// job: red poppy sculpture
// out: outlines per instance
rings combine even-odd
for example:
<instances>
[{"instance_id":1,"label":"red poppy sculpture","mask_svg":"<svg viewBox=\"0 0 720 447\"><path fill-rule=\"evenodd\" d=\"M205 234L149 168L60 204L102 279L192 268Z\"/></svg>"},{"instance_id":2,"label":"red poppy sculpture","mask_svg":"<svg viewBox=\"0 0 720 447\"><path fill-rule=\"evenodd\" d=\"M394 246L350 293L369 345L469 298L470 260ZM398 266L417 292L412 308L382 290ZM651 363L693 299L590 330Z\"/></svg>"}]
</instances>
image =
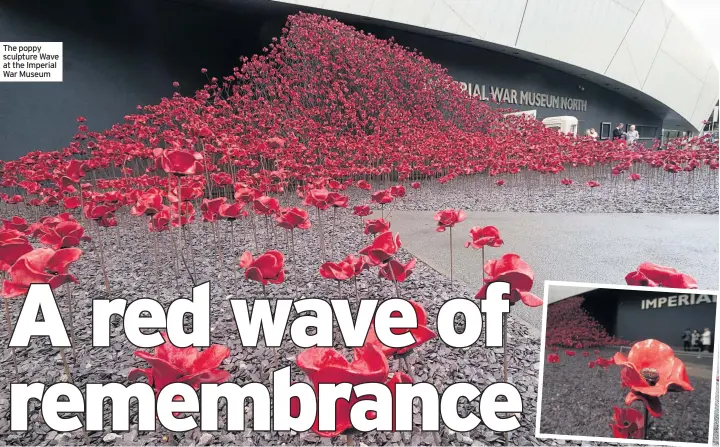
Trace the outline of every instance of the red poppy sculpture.
<instances>
[{"instance_id":1,"label":"red poppy sculpture","mask_svg":"<svg viewBox=\"0 0 720 447\"><path fill-rule=\"evenodd\" d=\"M348 362L340 352L330 348L310 348L297 355L296 364L304 372L312 383L317 396L319 385L323 383L348 383L355 385L366 383L385 383L393 393L396 383L412 383L412 379L404 373L395 373L388 381L389 369L387 358L375 345L367 344L361 348L354 349L354 358L352 362ZM344 433L348 435L348 445L352 444L353 428L350 419L350 409L360 399L353 393L350 400L337 399L335 411L335 429L331 431L320 431L318 418L310 429L321 437L335 437ZM297 415L299 408L291 403L291 414Z\"/></svg>"},{"instance_id":2,"label":"red poppy sculpture","mask_svg":"<svg viewBox=\"0 0 720 447\"><path fill-rule=\"evenodd\" d=\"M251 253L247 251L240 256L239 267L245 269L245 277L250 280L260 282L265 290L265 286L269 283L276 284L280 284L285 281L284 256L281 252L275 250L271 250L254 259Z\"/></svg>"},{"instance_id":3,"label":"red poppy sculpture","mask_svg":"<svg viewBox=\"0 0 720 447\"><path fill-rule=\"evenodd\" d=\"M476 299L484 299L488 285L499 280L510 284L510 292L509 299L511 306L520 301L530 307L536 307L542 305L542 301L539 297L529 292L532 288L534 279L534 273L531 267L516 254L512 253L504 254L500 259L493 259L486 262L484 268L485 273L487 277L484 280L485 284L476 295Z\"/></svg>"},{"instance_id":4,"label":"red poppy sculpture","mask_svg":"<svg viewBox=\"0 0 720 447\"><path fill-rule=\"evenodd\" d=\"M452 229L456 224L465 220L467 216L464 210L447 209L436 212L434 219L437 223L436 232L444 232L448 227L449 229L450 266L450 277L451 289L453 284L453 257L452 234Z\"/></svg>"},{"instance_id":5,"label":"red poppy sculpture","mask_svg":"<svg viewBox=\"0 0 720 447\"><path fill-rule=\"evenodd\" d=\"M662 266L648 262L644 262L638 267L636 271L628 273L625 278L628 285L640 286L661 287L678 288L693 289L697 288L697 281L691 276L685 273L680 272L673 268Z\"/></svg>"},{"instance_id":6,"label":"red poppy sculpture","mask_svg":"<svg viewBox=\"0 0 720 447\"><path fill-rule=\"evenodd\" d=\"M662 409L660 397L671 391L693 391L693 387L690 383L684 363L674 355L673 348L659 341L653 339L649 339L633 344L627 357L619 352L614 355L614 363L622 368L621 374L622 386L631 389L625 400L627 406L636 400L642 401L650 415L659 418L662 414Z\"/></svg>"},{"instance_id":7,"label":"red poppy sculpture","mask_svg":"<svg viewBox=\"0 0 720 447\"><path fill-rule=\"evenodd\" d=\"M645 422L643 414L639 411L632 408L625 408L613 407L613 421L609 425L615 438L626 439L645 439Z\"/></svg>"},{"instance_id":8,"label":"red poppy sculpture","mask_svg":"<svg viewBox=\"0 0 720 447\"><path fill-rule=\"evenodd\" d=\"M133 381L144 376L158 395L163 388L172 383L185 383L198 390L203 383L222 383L228 381L231 377L228 372L220 368L222 362L230 356L230 350L225 346L214 344L201 351L194 347L179 348L172 344L168 338L166 333L162 333L165 343L155 348L153 354L143 351L135 351L134 355L146 361L150 366L149 368L137 368L129 371L128 380Z\"/></svg>"}]
</instances>

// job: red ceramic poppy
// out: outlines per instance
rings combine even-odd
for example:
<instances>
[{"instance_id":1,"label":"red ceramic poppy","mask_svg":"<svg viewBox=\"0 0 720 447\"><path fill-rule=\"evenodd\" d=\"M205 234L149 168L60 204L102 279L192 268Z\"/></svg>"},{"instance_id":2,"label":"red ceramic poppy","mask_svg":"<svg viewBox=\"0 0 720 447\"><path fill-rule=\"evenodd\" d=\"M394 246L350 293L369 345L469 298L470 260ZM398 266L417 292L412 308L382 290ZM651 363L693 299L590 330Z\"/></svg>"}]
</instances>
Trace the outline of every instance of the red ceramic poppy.
<instances>
[{"instance_id":1,"label":"red ceramic poppy","mask_svg":"<svg viewBox=\"0 0 720 447\"><path fill-rule=\"evenodd\" d=\"M245 269L245 278L256 281L265 285L269 283L278 284L282 283L285 279L284 260L284 256L280 251L272 250L260 255L257 259L253 259L251 252L244 252L240 258L239 267Z\"/></svg>"},{"instance_id":2,"label":"red ceramic poppy","mask_svg":"<svg viewBox=\"0 0 720 447\"><path fill-rule=\"evenodd\" d=\"M547 357L547 362L552 364L553 363L559 363L560 361L560 356L557 354L552 353L554 354L549 354Z\"/></svg>"},{"instance_id":3,"label":"red ceramic poppy","mask_svg":"<svg viewBox=\"0 0 720 447\"><path fill-rule=\"evenodd\" d=\"M91 239L84 235L84 229L79 223L72 221L64 221L52 227L48 227L40 239L40 243L51 247L56 250L63 248L78 247L81 241L88 241Z\"/></svg>"},{"instance_id":4,"label":"red ceramic poppy","mask_svg":"<svg viewBox=\"0 0 720 447\"><path fill-rule=\"evenodd\" d=\"M144 376L158 395L167 384L178 383L185 383L197 390L204 383L222 383L230 380L230 374L226 371L219 368L222 362L230 356L230 351L227 347L215 344L201 351L194 347L179 348L173 345L169 340L166 333L162 333L165 343L156 347L153 354L143 351L135 351L135 355L150 364L150 368L141 368L130 370L128 380L133 381Z\"/></svg>"},{"instance_id":5,"label":"red ceramic poppy","mask_svg":"<svg viewBox=\"0 0 720 447\"><path fill-rule=\"evenodd\" d=\"M363 256L355 256L351 254L347 256L342 262L346 263L352 266L354 271L355 276L359 275L363 270L368 269L370 266L366 264Z\"/></svg>"},{"instance_id":6,"label":"red ceramic poppy","mask_svg":"<svg viewBox=\"0 0 720 447\"><path fill-rule=\"evenodd\" d=\"M357 182L357 187L362 190L368 190L368 191L372 189L371 185L366 181L365 180L361 180Z\"/></svg>"},{"instance_id":7,"label":"red ceramic poppy","mask_svg":"<svg viewBox=\"0 0 720 447\"><path fill-rule=\"evenodd\" d=\"M276 219L278 226L287 229L292 230L296 228L303 229L307 229L311 228L311 224L307 210L295 207L281 210Z\"/></svg>"},{"instance_id":8,"label":"red ceramic poppy","mask_svg":"<svg viewBox=\"0 0 720 447\"><path fill-rule=\"evenodd\" d=\"M607 370L609 366L614 364L614 359L612 358L607 359L602 357L598 357L597 359L596 357L595 364L599 367L601 367Z\"/></svg>"},{"instance_id":9,"label":"red ceramic poppy","mask_svg":"<svg viewBox=\"0 0 720 447\"><path fill-rule=\"evenodd\" d=\"M248 216L248 212L243 209L244 204L240 202L236 202L231 204L225 203L221 204L218 210L219 216L229 221L233 221L239 218L246 217Z\"/></svg>"},{"instance_id":10,"label":"red ceramic poppy","mask_svg":"<svg viewBox=\"0 0 720 447\"><path fill-rule=\"evenodd\" d=\"M456 224L465 220L467 216L463 210L446 209L437 212L434 217L437 222L437 226L436 231L440 232L444 232L448 228L452 228Z\"/></svg>"},{"instance_id":11,"label":"red ceramic poppy","mask_svg":"<svg viewBox=\"0 0 720 447\"><path fill-rule=\"evenodd\" d=\"M415 341L413 344L403 348L393 348L386 346L378 339L374 329L374 324L371 326L366 339L366 344L371 344L377 347L385 356L389 357L395 355L403 355L430 340L434 339L437 335L427 327L428 321L427 313L421 305L414 301L408 300L415 312L417 317L417 325L415 328L405 329L396 328L391 330L393 334L400 335L408 332L412 334ZM391 312L391 317L400 317L401 313L397 311Z\"/></svg>"},{"instance_id":12,"label":"red ceramic poppy","mask_svg":"<svg viewBox=\"0 0 720 447\"><path fill-rule=\"evenodd\" d=\"M421 183L419 182L412 182L411 185L412 188L415 189L419 189L421 187Z\"/></svg>"},{"instance_id":13,"label":"red ceramic poppy","mask_svg":"<svg viewBox=\"0 0 720 447\"><path fill-rule=\"evenodd\" d=\"M388 231L379 235L373 240L372 244L362 249L359 253L367 256L367 262L377 266L386 262L396 253L401 246L401 243L399 235L393 236L392 232Z\"/></svg>"},{"instance_id":14,"label":"red ceramic poppy","mask_svg":"<svg viewBox=\"0 0 720 447\"><path fill-rule=\"evenodd\" d=\"M627 357L619 352L614 355L614 363L623 367L621 374L623 385L645 395L659 397L670 391L692 391L693 388L689 381L684 363L674 355L673 349L660 341L649 339L633 344Z\"/></svg>"},{"instance_id":15,"label":"red ceramic poppy","mask_svg":"<svg viewBox=\"0 0 720 447\"><path fill-rule=\"evenodd\" d=\"M372 214L372 211L369 205L358 205L353 208L353 214L362 217L368 216L368 215Z\"/></svg>"},{"instance_id":16,"label":"red ceramic poppy","mask_svg":"<svg viewBox=\"0 0 720 447\"><path fill-rule=\"evenodd\" d=\"M203 156L201 152L167 149L156 149L152 152L156 158L156 166L160 168L168 174L181 175L192 175L204 173L203 162Z\"/></svg>"},{"instance_id":17,"label":"red ceramic poppy","mask_svg":"<svg viewBox=\"0 0 720 447\"><path fill-rule=\"evenodd\" d=\"M395 259L391 259L386 263L380 266L379 271L379 276L391 281L394 279L399 282L404 282L411 274L416 265L416 259L412 258L408 263L404 265Z\"/></svg>"},{"instance_id":18,"label":"red ceramic poppy","mask_svg":"<svg viewBox=\"0 0 720 447\"><path fill-rule=\"evenodd\" d=\"M365 221L365 225L364 234L376 234L385 232L390 229L390 221L383 219L369 219Z\"/></svg>"},{"instance_id":19,"label":"red ceramic poppy","mask_svg":"<svg viewBox=\"0 0 720 447\"><path fill-rule=\"evenodd\" d=\"M330 192L327 198L328 202L332 206L336 208L347 208L349 203L349 196L344 196L337 192Z\"/></svg>"},{"instance_id":20,"label":"red ceramic poppy","mask_svg":"<svg viewBox=\"0 0 720 447\"><path fill-rule=\"evenodd\" d=\"M354 349L354 358L353 362L348 362L342 354L331 348L310 348L302 352L297 356L296 363L299 368L303 370L315 388L316 394L320 384L325 383L349 383L353 385L358 385L364 383L386 383L389 371L387 359L378 348L370 344L366 344L365 347ZM335 430L327 432L319 432L317 419L311 428L314 432L323 437L334 437L353 427L350 421L350 409L358 399L354 392L350 400L338 399L336 403L336 423Z\"/></svg>"},{"instance_id":21,"label":"red ceramic poppy","mask_svg":"<svg viewBox=\"0 0 720 447\"><path fill-rule=\"evenodd\" d=\"M275 214L279 211L279 204L278 200L272 197L265 196L261 196L253 201L253 209L257 214L269 216Z\"/></svg>"},{"instance_id":22,"label":"red ceramic poppy","mask_svg":"<svg viewBox=\"0 0 720 447\"><path fill-rule=\"evenodd\" d=\"M400 185L395 185L390 188L390 193L392 197L397 198L401 198L405 196L406 194L406 190L404 186Z\"/></svg>"},{"instance_id":23,"label":"red ceramic poppy","mask_svg":"<svg viewBox=\"0 0 720 447\"><path fill-rule=\"evenodd\" d=\"M234 187L234 196L235 200L245 204L253 202L258 197L262 196L261 192L255 189L246 187L241 184L236 184Z\"/></svg>"},{"instance_id":24,"label":"red ceramic poppy","mask_svg":"<svg viewBox=\"0 0 720 447\"><path fill-rule=\"evenodd\" d=\"M28 229L29 229L29 225L25 219L19 216L14 216L8 220L2 219L4 229L9 229L18 231L22 233L27 233Z\"/></svg>"},{"instance_id":25,"label":"red ceramic poppy","mask_svg":"<svg viewBox=\"0 0 720 447\"><path fill-rule=\"evenodd\" d=\"M219 215L220 207L228 200L224 197L220 197L213 199L204 199L201 204L201 209L203 217L203 221L208 222L216 222Z\"/></svg>"},{"instance_id":26,"label":"red ceramic poppy","mask_svg":"<svg viewBox=\"0 0 720 447\"><path fill-rule=\"evenodd\" d=\"M488 285L496 281L509 282L511 291L509 297L510 304L513 305L519 301L530 307L534 307L542 305L542 300L530 292L533 284L534 277L534 273L530 266L525 262L516 254L512 253L504 254L500 259L489 260L485 265L484 270L487 276L484 280L485 284L476 295L476 299L484 299Z\"/></svg>"},{"instance_id":27,"label":"red ceramic poppy","mask_svg":"<svg viewBox=\"0 0 720 447\"><path fill-rule=\"evenodd\" d=\"M72 183L78 183L85 176L85 172L88 168L88 164L82 160L73 159L66 165L63 171L63 184Z\"/></svg>"},{"instance_id":28,"label":"red ceramic poppy","mask_svg":"<svg viewBox=\"0 0 720 447\"><path fill-rule=\"evenodd\" d=\"M49 248L37 248L21 256L17 260L7 271L9 278L3 281L2 293L4 297L11 298L26 294L31 284L38 283L47 283L54 289L68 282L76 282L75 277L68 273L70 264L78 260L83 251L78 248L68 248L56 250Z\"/></svg>"},{"instance_id":29,"label":"red ceramic poppy","mask_svg":"<svg viewBox=\"0 0 720 447\"><path fill-rule=\"evenodd\" d=\"M639 411L632 408L625 408L613 407L613 423L609 424L615 438L630 439L645 439L645 423L643 414Z\"/></svg>"},{"instance_id":30,"label":"red ceramic poppy","mask_svg":"<svg viewBox=\"0 0 720 447\"><path fill-rule=\"evenodd\" d=\"M588 368L592 369L596 366L596 362L592 361L589 361L588 366Z\"/></svg>"},{"instance_id":31,"label":"red ceramic poppy","mask_svg":"<svg viewBox=\"0 0 720 447\"><path fill-rule=\"evenodd\" d=\"M4 234L0 234L0 270L6 271L22 256L33 250L32 246L24 236L9 237L8 232L13 231L19 235L23 234L12 230L0 230L0 233L6 233Z\"/></svg>"},{"instance_id":32,"label":"red ceramic poppy","mask_svg":"<svg viewBox=\"0 0 720 447\"><path fill-rule=\"evenodd\" d=\"M336 263L332 262L326 262L321 265L319 269L319 272L322 277L328 279L333 279L339 281L343 281L352 278L355 274L354 268L351 264L341 261Z\"/></svg>"},{"instance_id":33,"label":"red ceramic poppy","mask_svg":"<svg viewBox=\"0 0 720 447\"><path fill-rule=\"evenodd\" d=\"M389 189L386 190L381 190L377 191L371 195L371 200L376 203L383 205L390 203L394 199Z\"/></svg>"},{"instance_id":34,"label":"red ceramic poppy","mask_svg":"<svg viewBox=\"0 0 720 447\"><path fill-rule=\"evenodd\" d=\"M321 210L325 210L329 208L332 203L331 199L333 198L327 190L323 188L316 188L308 191L303 202L304 206L313 206Z\"/></svg>"},{"instance_id":35,"label":"red ceramic poppy","mask_svg":"<svg viewBox=\"0 0 720 447\"><path fill-rule=\"evenodd\" d=\"M570 357L574 357L576 353L574 353L576 352L571 350L567 350L566 349L565 354Z\"/></svg>"},{"instance_id":36,"label":"red ceramic poppy","mask_svg":"<svg viewBox=\"0 0 720 447\"><path fill-rule=\"evenodd\" d=\"M475 249L480 249L485 246L494 247L498 247L502 245L503 241L500 237L499 230L493 226L489 226L483 227L477 226L470 229L471 240L465 243L465 247L471 247Z\"/></svg>"},{"instance_id":37,"label":"red ceramic poppy","mask_svg":"<svg viewBox=\"0 0 720 447\"><path fill-rule=\"evenodd\" d=\"M78 196L69 196L71 197L66 197L62 200L63 206L66 210L70 210L79 208L81 205L80 197Z\"/></svg>"},{"instance_id":38,"label":"red ceramic poppy","mask_svg":"<svg viewBox=\"0 0 720 447\"><path fill-rule=\"evenodd\" d=\"M697 283L695 279L688 274L682 273L673 268L662 266L648 262L644 262L638 267L636 271L629 273L625 278L628 285L657 287L682 288L693 289L697 288Z\"/></svg>"}]
</instances>

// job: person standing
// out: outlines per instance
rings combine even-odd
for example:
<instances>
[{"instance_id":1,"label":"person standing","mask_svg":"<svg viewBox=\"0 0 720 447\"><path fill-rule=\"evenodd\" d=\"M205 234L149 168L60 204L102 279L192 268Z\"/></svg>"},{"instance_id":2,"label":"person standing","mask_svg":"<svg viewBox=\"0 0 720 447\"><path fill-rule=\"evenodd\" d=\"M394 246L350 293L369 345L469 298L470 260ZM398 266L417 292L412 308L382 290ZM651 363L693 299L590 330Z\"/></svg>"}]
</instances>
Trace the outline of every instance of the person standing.
<instances>
[{"instance_id":1,"label":"person standing","mask_svg":"<svg viewBox=\"0 0 720 447\"><path fill-rule=\"evenodd\" d=\"M623 140L624 138L625 133L623 130L624 123L618 123L617 127L613 130L613 140Z\"/></svg>"},{"instance_id":2,"label":"person standing","mask_svg":"<svg viewBox=\"0 0 720 447\"><path fill-rule=\"evenodd\" d=\"M683 344L683 350L686 351L690 351L691 349L691 332L690 328L687 328L683 334L682 336Z\"/></svg>"},{"instance_id":3,"label":"person standing","mask_svg":"<svg viewBox=\"0 0 720 447\"><path fill-rule=\"evenodd\" d=\"M709 328L706 327L703 332L701 337L702 347L702 351L704 352L708 352L710 351L710 347L712 340L712 333Z\"/></svg>"},{"instance_id":4,"label":"person standing","mask_svg":"<svg viewBox=\"0 0 720 447\"><path fill-rule=\"evenodd\" d=\"M696 329L693 329L691 336L691 340L692 350L694 350L697 346L698 348L699 336L700 335Z\"/></svg>"},{"instance_id":5,"label":"person standing","mask_svg":"<svg viewBox=\"0 0 720 447\"><path fill-rule=\"evenodd\" d=\"M628 147L633 145L639 138L639 133L636 129L636 125L631 125L629 131L625 134L627 145Z\"/></svg>"},{"instance_id":6,"label":"person standing","mask_svg":"<svg viewBox=\"0 0 720 447\"><path fill-rule=\"evenodd\" d=\"M594 140L598 140L599 136L594 128L591 128L589 131L589 136Z\"/></svg>"}]
</instances>

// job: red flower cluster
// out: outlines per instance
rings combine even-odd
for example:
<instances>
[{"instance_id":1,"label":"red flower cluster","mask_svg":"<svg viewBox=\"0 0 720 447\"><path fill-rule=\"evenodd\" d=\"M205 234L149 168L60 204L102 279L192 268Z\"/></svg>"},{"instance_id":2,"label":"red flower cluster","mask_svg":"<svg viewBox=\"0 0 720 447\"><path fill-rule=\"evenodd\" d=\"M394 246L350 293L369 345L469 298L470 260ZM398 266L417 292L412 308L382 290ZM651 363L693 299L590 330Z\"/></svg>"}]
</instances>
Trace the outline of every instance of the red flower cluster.
<instances>
[{"instance_id":1,"label":"red flower cluster","mask_svg":"<svg viewBox=\"0 0 720 447\"><path fill-rule=\"evenodd\" d=\"M588 315L582 307L584 297L572 297L550 304L547 309L546 344L554 346L561 346L579 349L613 345L622 346L630 343L610 336L602 325Z\"/></svg>"}]
</instances>

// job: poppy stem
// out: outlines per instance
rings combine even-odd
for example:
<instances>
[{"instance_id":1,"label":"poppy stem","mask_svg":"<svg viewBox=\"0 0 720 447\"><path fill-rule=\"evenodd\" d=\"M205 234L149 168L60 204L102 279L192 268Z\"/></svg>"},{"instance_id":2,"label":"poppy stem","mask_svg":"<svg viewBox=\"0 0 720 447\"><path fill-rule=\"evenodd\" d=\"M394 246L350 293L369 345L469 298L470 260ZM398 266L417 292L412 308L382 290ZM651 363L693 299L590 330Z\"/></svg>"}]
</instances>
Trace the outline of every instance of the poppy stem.
<instances>
[{"instance_id":1,"label":"poppy stem","mask_svg":"<svg viewBox=\"0 0 720 447\"><path fill-rule=\"evenodd\" d=\"M342 299L341 280L340 282L339 280L337 281L338 285L338 289L339 299Z\"/></svg>"},{"instance_id":2,"label":"poppy stem","mask_svg":"<svg viewBox=\"0 0 720 447\"><path fill-rule=\"evenodd\" d=\"M453 288L453 257L452 236L452 227L449 228L450 242L450 273L451 291Z\"/></svg>"},{"instance_id":3,"label":"poppy stem","mask_svg":"<svg viewBox=\"0 0 720 447\"><path fill-rule=\"evenodd\" d=\"M508 373L507 348L508 317L508 313L504 313L503 316L504 321L503 324L503 380L506 384L508 381ZM509 432L504 432L505 445L509 445Z\"/></svg>"},{"instance_id":4,"label":"poppy stem","mask_svg":"<svg viewBox=\"0 0 720 447\"><path fill-rule=\"evenodd\" d=\"M255 222L255 214L253 214L251 220L251 224L253 231L254 240L255 252L256 254L259 253L258 245L257 230Z\"/></svg>"},{"instance_id":5,"label":"poppy stem","mask_svg":"<svg viewBox=\"0 0 720 447\"><path fill-rule=\"evenodd\" d=\"M346 445L349 447L354 446L354 435L350 434L347 434L346 437Z\"/></svg>"},{"instance_id":6,"label":"poppy stem","mask_svg":"<svg viewBox=\"0 0 720 447\"><path fill-rule=\"evenodd\" d=\"M291 251L292 261L292 272L294 284L295 292L296 296L299 298L299 278L297 274L297 261L295 256L294 241L294 229L291 229L290 232Z\"/></svg>"},{"instance_id":7,"label":"poppy stem","mask_svg":"<svg viewBox=\"0 0 720 447\"><path fill-rule=\"evenodd\" d=\"M317 208L317 212L318 216L320 233L320 241L321 247L322 257L323 263L326 259L325 247L324 236L324 227L323 222L322 215L320 211L320 208Z\"/></svg>"},{"instance_id":8,"label":"poppy stem","mask_svg":"<svg viewBox=\"0 0 720 447\"><path fill-rule=\"evenodd\" d=\"M644 420L643 422L644 426L643 439L648 439L649 418L648 409L646 405L643 405L644 411Z\"/></svg>"},{"instance_id":9,"label":"poppy stem","mask_svg":"<svg viewBox=\"0 0 720 447\"><path fill-rule=\"evenodd\" d=\"M9 306L9 298L2 298L4 303L4 310L8 333L8 339L12 339L13 329ZM11 349L15 375L15 382L19 382L19 372L17 359L16 355L16 351L14 347L9 349Z\"/></svg>"},{"instance_id":10,"label":"poppy stem","mask_svg":"<svg viewBox=\"0 0 720 447\"><path fill-rule=\"evenodd\" d=\"M484 264L485 266L485 261L484 244L481 249L481 263L482 261L481 268L482 275L483 283L485 278Z\"/></svg>"},{"instance_id":11,"label":"poppy stem","mask_svg":"<svg viewBox=\"0 0 720 447\"><path fill-rule=\"evenodd\" d=\"M65 287L68 301L69 319L70 326L71 344L72 353L74 362L77 358L75 352L76 338L75 334L74 319L74 308L73 303L72 292L70 287L70 283L66 283Z\"/></svg>"},{"instance_id":12,"label":"poppy stem","mask_svg":"<svg viewBox=\"0 0 720 447\"><path fill-rule=\"evenodd\" d=\"M397 297L397 298L401 299L401 296L398 284L398 282L394 274L394 272L390 263L392 259L391 257L387 262L386 266L387 266L389 271L394 285Z\"/></svg>"},{"instance_id":13,"label":"poppy stem","mask_svg":"<svg viewBox=\"0 0 720 447\"><path fill-rule=\"evenodd\" d=\"M358 305L360 300L359 296L359 292L357 279L357 275L355 276L354 277L354 283L356 294L356 299L358 303Z\"/></svg>"},{"instance_id":14,"label":"poppy stem","mask_svg":"<svg viewBox=\"0 0 720 447\"><path fill-rule=\"evenodd\" d=\"M97 228L99 237L98 236L99 242L99 248L101 263L101 267L105 289L107 294L110 295L110 287L105 264L104 250L103 247L104 245L102 233L102 229L98 224Z\"/></svg>"},{"instance_id":15,"label":"poppy stem","mask_svg":"<svg viewBox=\"0 0 720 447\"><path fill-rule=\"evenodd\" d=\"M331 253L331 258L334 259L335 257L335 248L334 239L336 227L336 223L337 219L336 216L337 208L333 206L333 226L332 231L330 235Z\"/></svg>"}]
</instances>

